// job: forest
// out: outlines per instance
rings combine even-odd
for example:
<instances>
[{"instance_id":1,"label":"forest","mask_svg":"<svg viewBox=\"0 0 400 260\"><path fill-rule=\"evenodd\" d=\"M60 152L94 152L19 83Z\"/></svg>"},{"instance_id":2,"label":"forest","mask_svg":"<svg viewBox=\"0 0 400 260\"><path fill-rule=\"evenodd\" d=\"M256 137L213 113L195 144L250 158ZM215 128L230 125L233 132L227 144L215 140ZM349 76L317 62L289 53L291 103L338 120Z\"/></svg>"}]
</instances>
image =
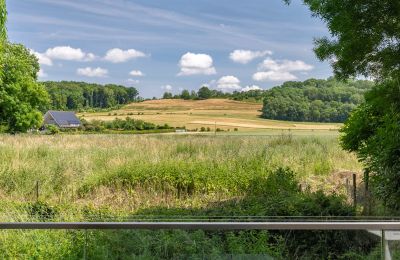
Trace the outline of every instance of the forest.
<instances>
[{"instance_id":1,"label":"forest","mask_svg":"<svg viewBox=\"0 0 400 260\"><path fill-rule=\"evenodd\" d=\"M351 111L364 101L364 94L374 86L373 82L365 80L347 80L345 83L334 78L330 78L326 80L316 79L309 79L303 82L298 82L290 81L266 91L263 103L262 116L263 118L279 120L300 121L323 122L343 122L348 118Z\"/></svg>"},{"instance_id":2,"label":"forest","mask_svg":"<svg viewBox=\"0 0 400 260\"><path fill-rule=\"evenodd\" d=\"M81 110L91 108L109 108L129 103L137 100L139 94L136 88L112 84L103 85L91 83L67 81L56 82L52 81L42 82L50 97L50 105L49 109L60 110Z\"/></svg>"}]
</instances>

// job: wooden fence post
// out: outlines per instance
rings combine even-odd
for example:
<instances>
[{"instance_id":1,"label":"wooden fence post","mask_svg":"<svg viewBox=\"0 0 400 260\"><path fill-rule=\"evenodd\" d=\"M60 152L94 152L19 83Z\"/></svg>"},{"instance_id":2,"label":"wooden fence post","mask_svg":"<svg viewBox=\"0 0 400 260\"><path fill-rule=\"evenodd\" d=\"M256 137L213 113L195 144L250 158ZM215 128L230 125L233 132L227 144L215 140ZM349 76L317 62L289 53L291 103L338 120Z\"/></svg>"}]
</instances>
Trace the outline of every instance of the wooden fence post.
<instances>
[{"instance_id":1,"label":"wooden fence post","mask_svg":"<svg viewBox=\"0 0 400 260\"><path fill-rule=\"evenodd\" d=\"M353 205L355 209L357 206L357 188L356 179L356 175L357 174L353 173Z\"/></svg>"}]
</instances>

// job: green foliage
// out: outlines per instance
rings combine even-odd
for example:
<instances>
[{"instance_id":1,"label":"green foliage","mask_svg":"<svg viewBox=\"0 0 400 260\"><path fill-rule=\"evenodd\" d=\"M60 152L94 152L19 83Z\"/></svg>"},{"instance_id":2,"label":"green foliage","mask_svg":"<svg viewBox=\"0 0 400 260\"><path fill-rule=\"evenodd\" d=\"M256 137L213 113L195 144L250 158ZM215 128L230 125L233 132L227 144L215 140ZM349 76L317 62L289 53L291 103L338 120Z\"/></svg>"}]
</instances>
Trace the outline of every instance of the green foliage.
<instances>
[{"instance_id":1,"label":"green foliage","mask_svg":"<svg viewBox=\"0 0 400 260\"><path fill-rule=\"evenodd\" d=\"M373 83L369 81L358 81L350 80L346 83L340 82L333 78L326 80L322 80L310 79L303 82L285 82L282 86L273 88L265 92L264 104L262 111L262 117L270 119L297 121L328 122L342 122L346 120L351 112L355 107L363 102L363 94L368 90L372 88Z\"/></svg>"},{"instance_id":2,"label":"green foliage","mask_svg":"<svg viewBox=\"0 0 400 260\"><path fill-rule=\"evenodd\" d=\"M47 134L52 135L58 134L60 131L60 130L57 126L53 125L47 125L45 126Z\"/></svg>"},{"instance_id":3,"label":"green foliage","mask_svg":"<svg viewBox=\"0 0 400 260\"><path fill-rule=\"evenodd\" d=\"M208 99L212 97L212 93L210 89L208 87L204 86L202 87L198 90L198 91L197 95L199 99Z\"/></svg>"},{"instance_id":4,"label":"green foliage","mask_svg":"<svg viewBox=\"0 0 400 260\"><path fill-rule=\"evenodd\" d=\"M137 101L138 95L138 91L132 87L128 87L112 84L102 85L91 83L66 81L56 82L48 81L43 83L51 99L51 103L48 109L59 110L87 110L91 108L111 108Z\"/></svg>"},{"instance_id":5,"label":"green foliage","mask_svg":"<svg viewBox=\"0 0 400 260\"><path fill-rule=\"evenodd\" d=\"M356 152L359 159L364 163L366 170L372 174L371 178L373 194L385 202L391 209L400 210L400 175L399 150L400 152L400 105L398 98L400 95L399 85L397 81L389 80L378 85L372 90L366 94L366 103L359 107L345 124L342 130L341 142L344 149L352 152Z\"/></svg>"},{"instance_id":6,"label":"green foliage","mask_svg":"<svg viewBox=\"0 0 400 260\"><path fill-rule=\"evenodd\" d=\"M124 120L117 118L111 121L102 121L96 120L89 122L85 120L82 120L83 126L85 131L100 132L106 130L131 131L132 130L152 130L161 129L159 130L168 129L174 129L167 124L162 125L158 125L140 120L128 117Z\"/></svg>"},{"instance_id":7,"label":"green foliage","mask_svg":"<svg viewBox=\"0 0 400 260\"><path fill-rule=\"evenodd\" d=\"M173 97L172 93L170 92L165 92L163 95L163 99L172 99Z\"/></svg>"},{"instance_id":8,"label":"green foliage","mask_svg":"<svg viewBox=\"0 0 400 260\"><path fill-rule=\"evenodd\" d=\"M373 77L383 79L388 76L400 73L400 55L399 51L400 33L400 29L398 17L400 17L400 2L391 0L367 0L363 1L343 0L338 1L306 0L302 0L309 7L314 16L321 18L327 25L332 37L330 38L326 37L315 40L315 53L319 59L331 61L335 74L343 79L361 74L368 77L373 76Z\"/></svg>"},{"instance_id":9,"label":"green foliage","mask_svg":"<svg viewBox=\"0 0 400 260\"><path fill-rule=\"evenodd\" d=\"M3 41L7 39L7 32L6 25L7 17L6 0L0 0L0 41Z\"/></svg>"},{"instance_id":10,"label":"green foliage","mask_svg":"<svg viewBox=\"0 0 400 260\"><path fill-rule=\"evenodd\" d=\"M2 51L0 54L0 66L2 70L0 77L0 125L6 126L8 132L24 132L31 128L38 128L42 122L42 112L48 103L48 95L42 86L36 82L39 65L35 56L29 53L29 50L22 45L2 42Z\"/></svg>"},{"instance_id":11,"label":"green foliage","mask_svg":"<svg viewBox=\"0 0 400 260\"><path fill-rule=\"evenodd\" d=\"M27 207L27 212L30 217L36 219L40 221L47 221L52 220L57 216L58 210L54 207L44 202L38 201L34 203L29 203Z\"/></svg>"}]
</instances>

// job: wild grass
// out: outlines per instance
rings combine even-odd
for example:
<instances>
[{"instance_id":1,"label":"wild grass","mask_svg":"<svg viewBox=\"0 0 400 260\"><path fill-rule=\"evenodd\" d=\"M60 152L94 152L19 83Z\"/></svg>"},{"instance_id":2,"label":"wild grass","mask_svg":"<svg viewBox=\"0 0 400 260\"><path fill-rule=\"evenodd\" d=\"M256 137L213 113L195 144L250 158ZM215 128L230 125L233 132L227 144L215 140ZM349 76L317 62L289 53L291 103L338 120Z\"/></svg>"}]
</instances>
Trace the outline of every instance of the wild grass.
<instances>
[{"instance_id":1,"label":"wild grass","mask_svg":"<svg viewBox=\"0 0 400 260\"><path fill-rule=\"evenodd\" d=\"M68 203L91 204L108 207L119 206L131 209L143 207L150 203L181 203L187 199L201 204L203 199L208 200L227 198L242 195L248 188L250 182L255 178L267 176L270 171L280 167L288 167L297 173L297 178L302 182L331 189L330 183L325 182L328 175L342 171L360 171L360 166L354 156L341 150L335 136L304 137L287 135L275 136L216 136L170 135L148 136L126 135L71 135L49 136L25 135L15 136L1 135L0 140L0 197L16 201L31 201L37 192L35 186L38 181L40 198L47 201Z\"/></svg>"},{"instance_id":2,"label":"wild grass","mask_svg":"<svg viewBox=\"0 0 400 260\"><path fill-rule=\"evenodd\" d=\"M296 173L296 179L313 189L321 188L328 193L338 192L336 173L346 171L359 172L361 168L354 156L343 151L339 146L336 135L300 136L285 135L265 136L157 135L58 135L52 136L30 135L0 135L0 221L119 221L140 218L153 218L162 213L168 218L179 216L192 216L203 217L208 214L226 214L233 217L241 212L245 214L278 214L282 212L297 212L295 207L269 197L268 185L264 187L262 182L279 167L288 167ZM265 231L221 232L187 231L88 231L0 231L0 255L6 258L19 259L43 258L60 259L81 259L86 255L89 259L126 258L159 259L216 258L233 254L260 254L276 256L280 260L287 252L282 237ZM265 204L264 198L248 197L249 191L262 193L273 202ZM40 202L36 203L37 182Z\"/></svg>"}]
</instances>

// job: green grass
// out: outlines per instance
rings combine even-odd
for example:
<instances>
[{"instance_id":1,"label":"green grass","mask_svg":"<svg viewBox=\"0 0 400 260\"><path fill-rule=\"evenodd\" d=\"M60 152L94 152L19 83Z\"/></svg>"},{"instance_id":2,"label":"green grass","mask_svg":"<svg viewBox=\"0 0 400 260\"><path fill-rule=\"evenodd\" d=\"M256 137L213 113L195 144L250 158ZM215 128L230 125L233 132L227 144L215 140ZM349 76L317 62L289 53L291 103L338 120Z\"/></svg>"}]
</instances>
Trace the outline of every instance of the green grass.
<instances>
[{"instance_id":1,"label":"green grass","mask_svg":"<svg viewBox=\"0 0 400 260\"><path fill-rule=\"evenodd\" d=\"M279 167L288 167L296 173L296 179L313 189L322 188L327 193L343 191L336 186L339 180L334 177L336 172L347 171L360 172L361 167L354 156L343 151L339 146L336 134L327 133L313 136L311 131L304 134L246 135L242 133L225 132L214 135L101 135L58 135L52 136L30 135L0 135L0 221L39 221L43 220L62 221L105 220L119 221L141 215L203 215L227 212L230 216L251 210L252 214L275 211L276 207L265 209L262 200L258 200L249 207L248 203L238 204L253 188ZM268 232L224 232L220 233L172 231L128 231L102 232L92 231L86 234L82 231L0 231L0 254L7 258L25 258L80 259L84 254L93 259L132 257L141 257L145 259L171 258L182 259L195 256L217 256L229 253L242 254L263 254L279 256L285 252L284 246L275 234L272 238ZM39 199L44 204L35 205L37 181L39 185ZM290 210L281 205L281 211ZM89 246L85 248L85 235Z\"/></svg>"}]
</instances>

